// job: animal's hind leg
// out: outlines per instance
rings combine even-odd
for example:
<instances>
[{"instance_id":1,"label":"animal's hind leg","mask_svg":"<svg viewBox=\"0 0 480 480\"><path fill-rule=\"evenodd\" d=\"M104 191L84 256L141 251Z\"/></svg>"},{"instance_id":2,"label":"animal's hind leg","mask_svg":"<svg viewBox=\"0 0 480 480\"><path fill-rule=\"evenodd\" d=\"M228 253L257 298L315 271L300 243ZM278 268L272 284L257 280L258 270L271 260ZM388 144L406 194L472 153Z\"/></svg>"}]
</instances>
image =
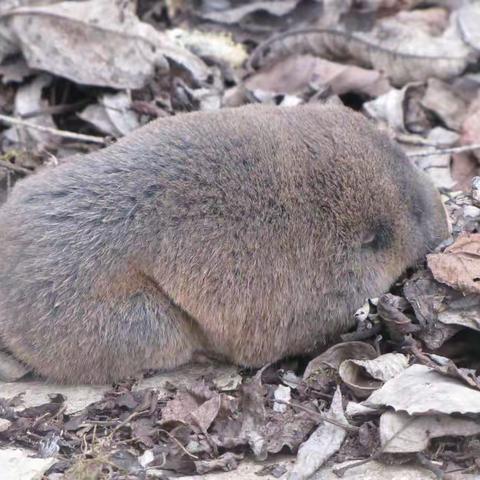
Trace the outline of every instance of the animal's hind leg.
<instances>
[{"instance_id":1,"label":"animal's hind leg","mask_svg":"<svg viewBox=\"0 0 480 480\"><path fill-rule=\"evenodd\" d=\"M99 372L101 376L111 381L128 376L138 374L142 371L149 369L169 369L190 362L197 351L202 350L204 343L203 336L195 322L161 292L137 292L120 302L115 302L107 307L110 311L110 320L109 337L105 341L105 359Z\"/></svg>"},{"instance_id":2,"label":"animal's hind leg","mask_svg":"<svg viewBox=\"0 0 480 480\"><path fill-rule=\"evenodd\" d=\"M78 307L69 313L68 306L55 320L55 329L50 328L48 333L42 329L35 331L36 338L42 339L41 349L31 348L13 351L20 359L33 366L36 371L48 379L65 383L110 383L133 375L137 375L147 369L169 369L189 362L196 351L202 350L204 343L203 336L195 322L158 289L144 284L132 289L114 292L110 289L108 297L100 295L83 299L80 315Z\"/></svg>"},{"instance_id":3,"label":"animal's hind leg","mask_svg":"<svg viewBox=\"0 0 480 480\"><path fill-rule=\"evenodd\" d=\"M12 356L4 351L0 350L0 381L9 382L13 382L18 380L25 376L30 370Z\"/></svg>"}]
</instances>

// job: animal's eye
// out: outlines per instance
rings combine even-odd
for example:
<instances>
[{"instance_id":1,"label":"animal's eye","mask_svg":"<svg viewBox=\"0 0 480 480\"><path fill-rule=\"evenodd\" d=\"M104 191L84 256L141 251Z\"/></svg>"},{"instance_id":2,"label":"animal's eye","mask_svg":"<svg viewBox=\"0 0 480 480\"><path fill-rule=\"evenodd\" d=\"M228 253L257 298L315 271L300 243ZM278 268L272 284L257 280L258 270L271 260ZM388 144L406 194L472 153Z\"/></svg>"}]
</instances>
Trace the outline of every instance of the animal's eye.
<instances>
[{"instance_id":1,"label":"animal's eye","mask_svg":"<svg viewBox=\"0 0 480 480\"><path fill-rule=\"evenodd\" d=\"M389 221L377 221L373 227L365 231L362 236L361 241L362 247L374 250L380 250L385 249L389 247L393 239L393 228Z\"/></svg>"},{"instance_id":2,"label":"animal's eye","mask_svg":"<svg viewBox=\"0 0 480 480\"><path fill-rule=\"evenodd\" d=\"M362 246L365 246L371 244L375 241L376 237L376 236L375 232L367 231L362 235L361 242Z\"/></svg>"}]
</instances>

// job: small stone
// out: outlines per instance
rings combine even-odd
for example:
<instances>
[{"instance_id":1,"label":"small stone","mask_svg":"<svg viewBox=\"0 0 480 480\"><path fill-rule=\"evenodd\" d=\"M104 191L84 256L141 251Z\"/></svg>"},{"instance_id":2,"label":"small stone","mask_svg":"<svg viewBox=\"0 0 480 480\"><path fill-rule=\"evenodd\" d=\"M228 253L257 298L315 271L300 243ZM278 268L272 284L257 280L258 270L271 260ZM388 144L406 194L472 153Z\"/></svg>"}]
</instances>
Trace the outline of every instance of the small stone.
<instances>
[{"instance_id":1,"label":"small stone","mask_svg":"<svg viewBox=\"0 0 480 480\"><path fill-rule=\"evenodd\" d=\"M4 432L5 431L10 427L11 423L9 420L5 419L0 419L0 432Z\"/></svg>"}]
</instances>

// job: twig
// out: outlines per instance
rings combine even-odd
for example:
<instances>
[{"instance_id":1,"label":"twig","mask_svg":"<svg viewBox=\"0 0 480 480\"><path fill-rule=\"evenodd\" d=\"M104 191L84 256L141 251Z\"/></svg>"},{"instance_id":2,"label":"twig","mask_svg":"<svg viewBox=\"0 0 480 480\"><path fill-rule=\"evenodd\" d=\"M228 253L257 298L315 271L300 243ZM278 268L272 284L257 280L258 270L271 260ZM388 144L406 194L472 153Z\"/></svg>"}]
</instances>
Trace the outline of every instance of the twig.
<instances>
[{"instance_id":1,"label":"twig","mask_svg":"<svg viewBox=\"0 0 480 480\"><path fill-rule=\"evenodd\" d=\"M40 131L45 132L64 138L94 143L102 145L106 145L107 141L102 137L80 134L73 132L43 126L10 116L0 114L0 122L10 125L19 125L28 128L34 129Z\"/></svg>"},{"instance_id":2,"label":"twig","mask_svg":"<svg viewBox=\"0 0 480 480\"><path fill-rule=\"evenodd\" d=\"M69 104L63 104L50 106L39 110L32 111L24 115L22 115L22 119L28 119L46 115L51 115L67 113L77 110L82 107L88 104L88 100L82 100L77 102Z\"/></svg>"},{"instance_id":3,"label":"twig","mask_svg":"<svg viewBox=\"0 0 480 480\"><path fill-rule=\"evenodd\" d=\"M453 153L459 153L471 151L480 149L480 144L473 144L471 145L464 145L464 146L441 149L429 150L417 152L407 153L407 156L412 157L422 157L429 156L446 154Z\"/></svg>"},{"instance_id":4,"label":"twig","mask_svg":"<svg viewBox=\"0 0 480 480\"><path fill-rule=\"evenodd\" d=\"M284 404L303 411L313 416L317 419L330 423L349 432L354 433L358 433L360 429L354 426L348 425L342 423L325 416L320 413L303 406L299 404L281 400L279 399L272 399L271 402L276 403Z\"/></svg>"},{"instance_id":5,"label":"twig","mask_svg":"<svg viewBox=\"0 0 480 480\"><path fill-rule=\"evenodd\" d=\"M0 167L3 167L19 173L28 174L33 173L29 170L25 168L11 163L7 161L3 160L0 159Z\"/></svg>"},{"instance_id":6,"label":"twig","mask_svg":"<svg viewBox=\"0 0 480 480\"><path fill-rule=\"evenodd\" d=\"M112 438L115 433L121 428L137 417L148 412L148 410L145 409L132 412L129 416L115 427L110 434L109 437Z\"/></svg>"},{"instance_id":7,"label":"twig","mask_svg":"<svg viewBox=\"0 0 480 480\"><path fill-rule=\"evenodd\" d=\"M168 437L172 439L188 456L198 461L199 457L193 454L186 449L178 439L165 429L159 428L158 431L165 433Z\"/></svg>"},{"instance_id":8,"label":"twig","mask_svg":"<svg viewBox=\"0 0 480 480\"><path fill-rule=\"evenodd\" d=\"M269 46L280 41L292 36L315 34L325 34L343 38L348 40L346 41L354 41L374 50L388 53L398 55L398 53L394 53L389 49L346 31L326 28L306 27L287 31L273 36L257 46L252 52L247 62L246 67L248 71L252 72L254 69L257 61ZM440 59L451 59L455 60L459 57L441 56L430 57L430 61L434 61ZM415 58L420 58L423 56L416 54L401 53L402 57Z\"/></svg>"},{"instance_id":9,"label":"twig","mask_svg":"<svg viewBox=\"0 0 480 480\"><path fill-rule=\"evenodd\" d=\"M425 468L429 470L435 475L438 480L442 480L445 476L445 472L426 457L422 452L417 452L416 457L419 463Z\"/></svg>"}]
</instances>

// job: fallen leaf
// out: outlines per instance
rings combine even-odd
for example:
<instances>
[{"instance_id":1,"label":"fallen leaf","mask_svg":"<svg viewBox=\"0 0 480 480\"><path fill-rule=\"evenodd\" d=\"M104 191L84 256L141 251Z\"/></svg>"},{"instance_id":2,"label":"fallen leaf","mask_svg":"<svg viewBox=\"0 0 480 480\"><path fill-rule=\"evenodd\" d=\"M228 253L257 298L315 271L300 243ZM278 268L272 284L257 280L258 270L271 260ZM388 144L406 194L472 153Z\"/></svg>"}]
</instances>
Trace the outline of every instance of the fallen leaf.
<instances>
[{"instance_id":1,"label":"fallen leaf","mask_svg":"<svg viewBox=\"0 0 480 480\"><path fill-rule=\"evenodd\" d=\"M309 478L312 475L335 453L339 450L347 435L347 430L331 423L323 422L299 448L296 461L288 477L289 480L301 480ZM326 416L337 422L348 427L349 425L345 417L342 404L342 396L339 388L337 387L330 409Z\"/></svg>"},{"instance_id":2,"label":"fallen leaf","mask_svg":"<svg viewBox=\"0 0 480 480\"><path fill-rule=\"evenodd\" d=\"M48 102L42 97L43 89L50 85L52 77L46 74L38 76L31 81L19 87L15 98L14 109L15 116L24 117L36 112L40 112L48 107ZM5 134L11 141L19 143L35 144L35 149L40 150L44 148L50 148L58 144L58 138L47 132L31 129L27 129L20 126L15 126L8 129ZM53 128L57 128L51 115L46 114L44 115L36 115L28 120L32 123L44 127Z\"/></svg>"},{"instance_id":3,"label":"fallen leaf","mask_svg":"<svg viewBox=\"0 0 480 480\"><path fill-rule=\"evenodd\" d=\"M375 390L379 388L385 382L395 377L408 367L408 360L405 355L397 353L388 353L371 360L346 360L340 365L339 374L344 383L360 398L366 398Z\"/></svg>"},{"instance_id":4,"label":"fallen leaf","mask_svg":"<svg viewBox=\"0 0 480 480\"><path fill-rule=\"evenodd\" d=\"M466 414L480 414L480 391L468 387L459 380L441 374L431 368L421 365L415 364L406 369L403 373L385 383L381 388L372 393L370 397L362 404L370 408L391 407L397 411L404 411L411 415L424 414L434 414L438 413L445 414L457 413Z\"/></svg>"},{"instance_id":5,"label":"fallen leaf","mask_svg":"<svg viewBox=\"0 0 480 480\"><path fill-rule=\"evenodd\" d=\"M480 52L480 33L478 26L480 23L480 6L477 2L473 2L465 5L458 10L458 22L459 28L466 43L476 50Z\"/></svg>"},{"instance_id":6,"label":"fallen leaf","mask_svg":"<svg viewBox=\"0 0 480 480\"><path fill-rule=\"evenodd\" d=\"M435 279L465 293L480 293L480 234L463 234L450 246L442 253L428 255L427 260L428 266L432 272Z\"/></svg>"},{"instance_id":7,"label":"fallen leaf","mask_svg":"<svg viewBox=\"0 0 480 480\"><path fill-rule=\"evenodd\" d=\"M132 110L130 97L124 91L116 94L104 94L99 99L99 103L87 107L78 115L81 119L90 123L104 133L118 138L125 135L139 127L140 123L137 114Z\"/></svg>"},{"instance_id":8,"label":"fallen leaf","mask_svg":"<svg viewBox=\"0 0 480 480\"><path fill-rule=\"evenodd\" d=\"M433 35L426 29L414 24L410 25L405 19L394 16L380 19L369 32L336 30L320 32L308 35L288 37L270 46L269 63L273 63L280 58L299 51L313 53L317 56L334 60L350 58L363 66L384 72L394 85L401 86L414 81L425 81L431 77L439 78L444 80L452 78L463 72L469 63L472 49L463 42L454 12L450 17L450 24L441 35Z\"/></svg>"},{"instance_id":9,"label":"fallen leaf","mask_svg":"<svg viewBox=\"0 0 480 480\"><path fill-rule=\"evenodd\" d=\"M374 347L364 342L351 341L353 342L343 342L333 346L309 362L305 370L303 377L306 380L313 375L326 369L337 370L342 362L347 359L357 359L361 360L366 359L372 359L378 356L378 355Z\"/></svg>"},{"instance_id":10,"label":"fallen leaf","mask_svg":"<svg viewBox=\"0 0 480 480\"><path fill-rule=\"evenodd\" d=\"M407 132L407 113L406 109L408 104L408 98L415 93L419 89L423 90L422 85L415 83L411 83L406 85L401 89L392 88L387 92L370 101L364 102L363 108L368 115L384 125L387 125L395 131L400 132Z\"/></svg>"},{"instance_id":11,"label":"fallen leaf","mask_svg":"<svg viewBox=\"0 0 480 480\"><path fill-rule=\"evenodd\" d=\"M476 294L471 294L464 296L459 294L458 299L454 299L450 301L443 311L441 309L438 313L438 320L444 324L451 325L457 325L470 328L474 330L480 331L480 295Z\"/></svg>"},{"instance_id":12,"label":"fallen leaf","mask_svg":"<svg viewBox=\"0 0 480 480\"><path fill-rule=\"evenodd\" d=\"M140 21L130 9L122 8L119 3L108 0L91 0L84 2L62 2L47 6L17 8L9 13L8 26L17 38L22 52L30 67L48 71L70 79L78 83L119 88L141 88L153 76L156 67L168 70L167 58L188 71L197 82L205 81L210 71L200 59L172 41L163 33Z\"/></svg>"},{"instance_id":13,"label":"fallen leaf","mask_svg":"<svg viewBox=\"0 0 480 480\"><path fill-rule=\"evenodd\" d=\"M282 16L293 10L296 6L299 0L279 0L275 1L255 1L238 6L238 7L205 13L201 13L200 16L205 19L226 24L234 24L239 22L247 16L258 11L265 11L272 15L278 16Z\"/></svg>"},{"instance_id":14,"label":"fallen leaf","mask_svg":"<svg viewBox=\"0 0 480 480\"><path fill-rule=\"evenodd\" d=\"M427 448L431 439L446 436L460 436L464 437L480 434L480 425L475 420L463 417L455 417L448 415L411 416L403 412L396 412L386 411L380 418L380 438L383 452L388 453L398 453L421 452Z\"/></svg>"},{"instance_id":15,"label":"fallen leaf","mask_svg":"<svg viewBox=\"0 0 480 480\"><path fill-rule=\"evenodd\" d=\"M301 92L313 85L318 88L330 88L334 94L341 95L349 92L366 94L373 97L386 93L391 88L384 75L374 70L368 70L357 66L340 64L310 55L296 55L287 58L269 67L264 68L246 80L245 86L252 91L257 89L282 94L288 93L292 94Z\"/></svg>"},{"instance_id":16,"label":"fallen leaf","mask_svg":"<svg viewBox=\"0 0 480 480\"><path fill-rule=\"evenodd\" d=\"M467 105L459 96L455 94L451 87L446 83L435 78L430 78L427 83L427 89L421 103L425 108L434 113L442 120L445 125L454 130L460 130L466 115Z\"/></svg>"},{"instance_id":17,"label":"fallen leaf","mask_svg":"<svg viewBox=\"0 0 480 480\"><path fill-rule=\"evenodd\" d=\"M461 130L461 143L466 145L473 144L480 144L480 95L478 95L476 99L469 105ZM480 150L475 150L471 153L478 159L480 159Z\"/></svg>"},{"instance_id":18,"label":"fallen leaf","mask_svg":"<svg viewBox=\"0 0 480 480\"><path fill-rule=\"evenodd\" d=\"M299 446L308 436L312 430L319 423L319 419L307 412L293 408L288 408L285 412L281 413L275 411L270 414L266 423L262 428L262 436L265 440L265 448L268 453L280 453L286 446L292 452L296 452ZM315 411L315 408L310 402L306 407Z\"/></svg>"}]
</instances>

